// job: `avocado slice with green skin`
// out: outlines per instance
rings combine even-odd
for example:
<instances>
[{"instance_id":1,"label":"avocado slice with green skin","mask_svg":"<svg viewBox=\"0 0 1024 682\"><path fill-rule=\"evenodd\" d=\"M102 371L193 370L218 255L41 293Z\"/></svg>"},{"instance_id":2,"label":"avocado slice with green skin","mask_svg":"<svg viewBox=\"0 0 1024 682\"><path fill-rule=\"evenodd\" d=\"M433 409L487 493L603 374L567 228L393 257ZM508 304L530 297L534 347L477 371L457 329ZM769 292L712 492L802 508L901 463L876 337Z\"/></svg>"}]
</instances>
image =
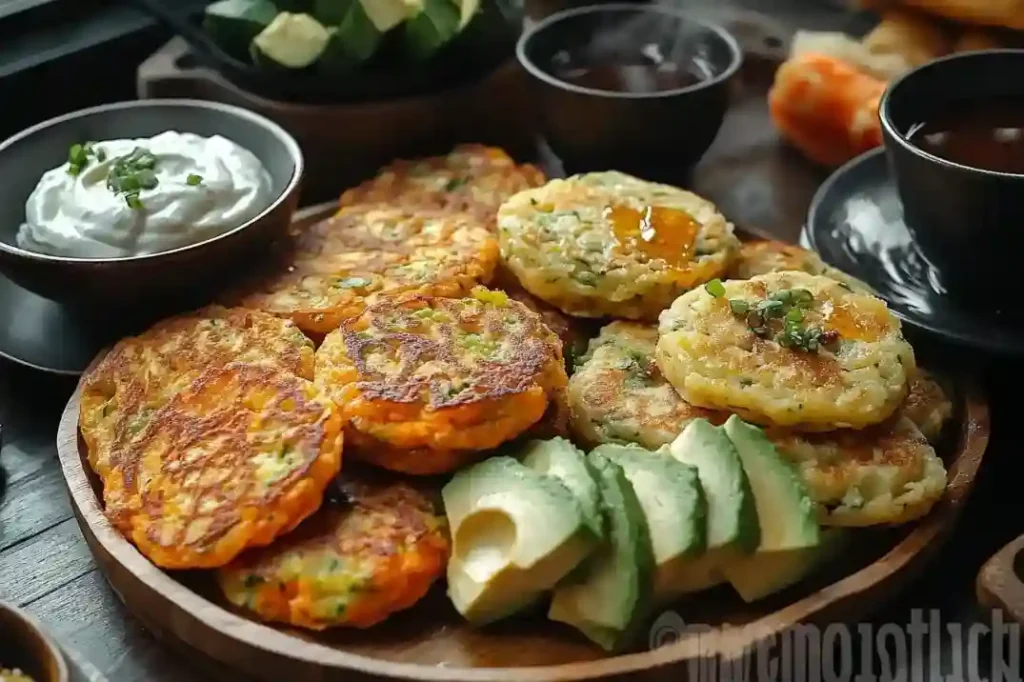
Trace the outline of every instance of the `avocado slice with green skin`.
<instances>
[{"instance_id":1,"label":"avocado slice with green skin","mask_svg":"<svg viewBox=\"0 0 1024 682\"><path fill-rule=\"evenodd\" d=\"M753 552L760 544L760 532L755 502L750 484L738 451L724 430L703 419L698 419L691 422L669 447L669 454L678 461L696 468L707 499L709 509L708 518L707 545L709 549L733 547L744 553Z\"/></svg>"},{"instance_id":2,"label":"avocado slice with green skin","mask_svg":"<svg viewBox=\"0 0 1024 682\"><path fill-rule=\"evenodd\" d=\"M706 547L707 505L696 469L668 457L656 454L635 445L602 445L594 450L622 468L634 490L643 509L651 540L655 563L654 593L656 602L663 603L687 591L696 559L702 556Z\"/></svg>"},{"instance_id":3,"label":"avocado slice with green skin","mask_svg":"<svg viewBox=\"0 0 1024 682\"><path fill-rule=\"evenodd\" d=\"M449 0L418 0L418 6L404 24L404 41L406 48L412 57L425 62L457 36L460 30L461 9Z\"/></svg>"},{"instance_id":4,"label":"avocado slice with green skin","mask_svg":"<svg viewBox=\"0 0 1024 682\"><path fill-rule=\"evenodd\" d=\"M204 31L226 52L237 57L242 57L247 54L251 41L274 20L278 13L277 7L269 0L221 0L208 6L205 10L203 20Z\"/></svg>"},{"instance_id":5,"label":"avocado slice with green skin","mask_svg":"<svg viewBox=\"0 0 1024 682\"><path fill-rule=\"evenodd\" d=\"M596 476L582 451L565 438L557 437L546 441L536 440L527 443L520 455L523 464L537 473L556 478L571 491L580 504L585 521L596 537L604 538L604 520L601 508L601 497Z\"/></svg>"},{"instance_id":6,"label":"avocado slice with green skin","mask_svg":"<svg viewBox=\"0 0 1024 682\"><path fill-rule=\"evenodd\" d=\"M594 549L599 541L585 521L579 504L571 492L556 480L535 472L508 456L491 458L458 472L441 491L453 541L452 555L447 570L449 596L456 609L471 623L483 625L505 617L527 607L579 565Z\"/></svg>"},{"instance_id":7,"label":"avocado slice with green skin","mask_svg":"<svg viewBox=\"0 0 1024 682\"><path fill-rule=\"evenodd\" d=\"M252 40L251 52L254 63L261 67L275 69L303 69L315 63L323 53L331 37L331 32L313 17L307 14L294 14L287 12L280 12L271 23Z\"/></svg>"},{"instance_id":8,"label":"avocado slice with green skin","mask_svg":"<svg viewBox=\"0 0 1024 682\"><path fill-rule=\"evenodd\" d=\"M316 65L317 71L328 76L347 73L367 61L374 55L380 44L382 36L372 25L362 10L354 9L339 26L329 28L330 38ZM353 7L358 7L357 2Z\"/></svg>"},{"instance_id":9,"label":"avocado slice with green skin","mask_svg":"<svg viewBox=\"0 0 1024 682\"><path fill-rule=\"evenodd\" d=\"M623 469L596 450L587 457L598 478L608 532L606 541L568 581L558 586L553 595L548 614L549 619L570 625L607 651L617 651L628 646L635 640L651 609L654 558L652 545L643 509Z\"/></svg>"},{"instance_id":10,"label":"avocado slice with green skin","mask_svg":"<svg viewBox=\"0 0 1024 682\"><path fill-rule=\"evenodd\" d=\"M842 553L849 544L849 534L845 528L830 528L822 531L820 545L803 549L768 552L758 552L745 557L737 557L723 568L732 586L744 601L751 603L781 591L801 581Z\"/></svg>"},{"instance_id":11,"label":"avocado slice with green skin","mask_svg":"<svg viewBox=\"0 0 1024 682\"><path fill-rule=\"evenodd\" d=\"M760 529L760 541L757 551L766 552L801 549L818 546L820 539L820 530L815 506L796 468L780 454L761 428L747 423L734 414L725 422L724 429L739 455L754 495Z\"/></svg>"},{"instance_id":12,"label":"avocado slice with green skin","mask_svg":"<svg viewBox=\"0 0 1024 682\"><path fill-rule=\"evenodd\" d=\"M377 34L383 34L398 26L418 10L417 0L314 0L312 11L317 20L328 26L342 26L347 18L353 14L364 15Z\"/></svg>"}]
</instances>

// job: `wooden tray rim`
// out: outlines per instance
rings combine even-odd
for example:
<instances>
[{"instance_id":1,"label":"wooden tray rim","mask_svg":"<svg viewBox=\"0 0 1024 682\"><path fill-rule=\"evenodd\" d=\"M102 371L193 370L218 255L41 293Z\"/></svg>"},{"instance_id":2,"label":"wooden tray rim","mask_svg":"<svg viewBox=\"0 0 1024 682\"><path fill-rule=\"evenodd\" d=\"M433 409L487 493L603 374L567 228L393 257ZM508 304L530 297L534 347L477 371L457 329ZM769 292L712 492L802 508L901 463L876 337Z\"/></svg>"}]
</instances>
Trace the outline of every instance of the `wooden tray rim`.
<instances>
[{"instance_id":1,"label":"wooden tray rim","mask_svg":"<svg viewBox=\"0 0 1024 682\"><path fill-rule=\"evenodd\" d=\"M215 659L202 635L209 630L273 659L284 659L337 672L360 673L371 679L451 682L567 682L624 676L685 664L690 660L717 655L726 659L737 658L762 639L805 622L823 622L838 615L840 609L868 591L896 593L907 569L920 569L952 529L967 501L991 434L988 402L978 385L969 380L957 386L964 409L954 457L948 464L949 478L945 496L909 534L876 561L854 573L772 613L738 627L742 635L709 639L685 638L652 650L588 661L546 666L487 668L435 666L391 661L347 652L291 635L274 627L232 613L188 588L151 563L111 525L101 508L83 461L78 427L81 381L62 414L57 433L58 455L77 521L103 573L131 612L136 610L121 594L101 551L154 594L171 613L169 618L187 626L189 637L174 633L188 645ZM326 211L326 204L297 212L295 221L312 219ZM251 672L261 667L258 660L245 667ZM99 354L86 373L103 357L105 351ZM871 609L861 606L861 614Z\"/></svg>"}]
</instances>

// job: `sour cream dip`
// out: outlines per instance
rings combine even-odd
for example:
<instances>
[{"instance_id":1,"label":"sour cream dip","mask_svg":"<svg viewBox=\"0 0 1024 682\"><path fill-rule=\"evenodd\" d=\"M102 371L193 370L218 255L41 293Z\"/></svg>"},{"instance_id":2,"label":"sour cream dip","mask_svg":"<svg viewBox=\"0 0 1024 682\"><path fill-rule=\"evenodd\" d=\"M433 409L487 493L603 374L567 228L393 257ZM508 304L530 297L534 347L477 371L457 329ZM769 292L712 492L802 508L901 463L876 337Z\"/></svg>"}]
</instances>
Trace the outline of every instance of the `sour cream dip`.
<instances>
[{"instance_id":1,"label":"sour cream dip","mask_svg":"<svg viewBox=\"0 0 1024 682\"><path fill-rule=\"evenodd\" d=\"M26 217L16 237L19 248L53 255L88 258L121 257L156 253L200 242L233 229L257 215L272 202L271 178L259 159L246 149L221 136L203 137L195 134L168 131L151 138L100 141L71 147L68 162L45 173L28 199L25 208Z\"/></svg>"}]
</instances>

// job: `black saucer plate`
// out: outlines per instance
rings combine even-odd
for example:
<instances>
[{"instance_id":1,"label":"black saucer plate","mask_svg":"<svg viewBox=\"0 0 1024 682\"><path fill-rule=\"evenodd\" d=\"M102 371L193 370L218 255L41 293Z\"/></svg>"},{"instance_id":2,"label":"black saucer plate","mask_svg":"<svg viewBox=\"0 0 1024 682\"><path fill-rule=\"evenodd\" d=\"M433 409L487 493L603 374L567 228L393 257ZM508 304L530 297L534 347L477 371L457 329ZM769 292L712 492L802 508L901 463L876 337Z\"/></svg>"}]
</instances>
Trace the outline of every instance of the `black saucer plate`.
<instances>
[{"instance_id":1,"label":"black saucer plate","mask_svg":"<svg viewBox=\"0 0 1024 682\"><path fill-rule=\"evenodd\" d=\"M825 261L859 278L872 286L904 322L952 341L1001 355L1024 355L1024 319L1019 311L990 310L982 300L975 307L947 295L936 273L918 251L902 219L902 209L884 151L876 149L858 157L840 168L822 184L812 201L801 242L807 247L818 252Z\"/></svg>"},{"instance_id":2,"label":"black saucer plate","mask_svg":"<svg viewBox=\"0 0 1024 682\"><path fill-rule=\"evenodd\" d=\"M116 330L108 323L78 315L56 303L31 293L0 274L0 337L0 355L14 362L47 372L72 376L82 374L99 350L119 338Z\"/></svg>"}]
</instances>

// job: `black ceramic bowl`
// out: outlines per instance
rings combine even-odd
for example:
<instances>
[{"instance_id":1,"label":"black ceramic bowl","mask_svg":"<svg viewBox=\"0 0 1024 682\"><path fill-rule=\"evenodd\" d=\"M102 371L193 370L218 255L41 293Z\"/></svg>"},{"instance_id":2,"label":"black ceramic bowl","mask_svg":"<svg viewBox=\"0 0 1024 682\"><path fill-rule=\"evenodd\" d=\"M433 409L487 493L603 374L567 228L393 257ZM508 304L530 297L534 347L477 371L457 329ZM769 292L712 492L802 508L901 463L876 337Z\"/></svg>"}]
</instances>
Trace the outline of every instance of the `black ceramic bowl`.
<instances>
[{"instance_id":1,"label":"black ceramic bowl","mask_svg":"<svg viewBox=\"0 0 1024 682\"><path fill-rule=\"evenodd\" d=\"M994 99L1011 98L1024 102L1024 50L997 50L959 54L929 63L903 76L889 87L881 101L880 112L885 148L895 177L906 224L922 254L936 270L943 286L953 295L987 294L984 300L991 300L999 291L998 281L1011 282L1019 276L1024 239L1024 176L964 166L925 152L907 139L910 128L967 101L983 107Z\"/></svg>"},{"instance_id":2,"label":"black ceramic bowl","mask_svg":"<svg viewBox=\"0 0 1024 682\"><path fill-rule=\"evenodd\" d=\"M86 311L119 314L122 310L152 308L169 301L187 299L224 282L287 230L297 203L304 162L297 142L278 125L259 115L237 107L211 102L167 99L116 103L78 111L40 123L0 143L0 271L18 284L42 296ZM168 130L194 133L205 136L222 135L254 153L270 173L274 198L261 213L232 230L198 243L154 254L112 258L72 258L37 253L17 247L16 235L25 217L25 203L44 172L65 162L71 145L89 140L150 137Z\"/></svg>"},{"instance_id":3,"label":"black ceramic bowl","mask_svg":"<svg viewBox=\"0 0 1024 682\"><path fill-rule=\"evenodd\" d=\"M649 177L674 176L696 164L715 139L729 104L729 82L742 65L742 52L736 40L725 29L699 20L671 7L640 4L604 4L575 8L555 13L524 32L517 45L517 56L537 87L544 134L549 145L570 172L613 169L643 174ZM651 92L625 92L596 89L561 80L558 75L569 69L596 64L640 64L656 51L664 62L674 64L678 71L698 74L701 80L693 85Z\"/></svg>"},{"instance_id":4,"label":"black ceramic bowl","mask_svg":"<svg viewBox=\"0 0 1024 682\"><path fill-rule=\"evenodd\" d=\"M37 682L68 682L69 676L65 661L54 643L42 629L39 623L22 611L9 604L0 601L0 669L19 669Z\"/></svg>"}]
</instances>

